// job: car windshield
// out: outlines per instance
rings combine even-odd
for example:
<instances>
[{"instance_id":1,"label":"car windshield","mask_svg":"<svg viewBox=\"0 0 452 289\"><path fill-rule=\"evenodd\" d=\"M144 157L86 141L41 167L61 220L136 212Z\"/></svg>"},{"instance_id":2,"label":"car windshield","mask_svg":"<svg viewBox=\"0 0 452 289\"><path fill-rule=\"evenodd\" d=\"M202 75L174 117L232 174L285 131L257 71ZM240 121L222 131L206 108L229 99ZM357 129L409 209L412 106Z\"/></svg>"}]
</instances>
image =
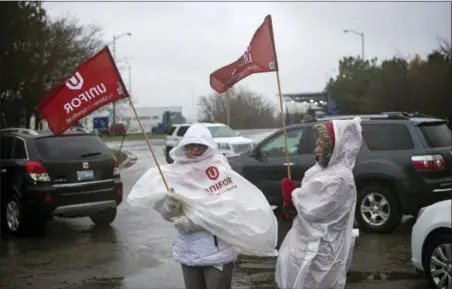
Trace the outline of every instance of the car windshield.
<instances>
[{"instance_id":1,"label":"car windshield","mask_svg":"<svg viewBox=\"0 0 452 289\"><path fill-rule=\"evenodd\" d=\"M211 133L213 138L231 137L235 137L238 136L237 132L236 132L229 127L227 126L210 126L208 127L207 127Z\"/></svg>"}]
</instances>

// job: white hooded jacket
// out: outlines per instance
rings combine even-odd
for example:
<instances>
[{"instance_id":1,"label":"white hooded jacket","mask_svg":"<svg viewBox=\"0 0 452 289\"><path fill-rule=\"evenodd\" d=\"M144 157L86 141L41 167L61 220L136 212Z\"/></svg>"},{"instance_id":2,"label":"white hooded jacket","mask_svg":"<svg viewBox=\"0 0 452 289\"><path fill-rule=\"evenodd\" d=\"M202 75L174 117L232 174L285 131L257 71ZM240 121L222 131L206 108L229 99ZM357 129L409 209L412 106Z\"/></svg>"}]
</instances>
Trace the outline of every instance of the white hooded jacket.
<instances>
[{"instance_id":1,"label":"white hooded jacket","mask_svg":"<svg viewBox=\"0 0 452 289\"><path fill-rule=\"evenodd\" d=\"M335 139L335 144L330 162L326 168L322 168L317 164L312 167L305 173L301 187L293 191L292 198L298 214L279 251L276 270L275 279L280 289L344 289L346 280L346 264L352 240L352 234L356 201L356 187L352 172L356 159L361 147L362 141L360 118L355 118L351 120L333 120Z\"/></svg>"},{"instance_id":2,"label":"white hooded jacket","mask_svg":"<svg viewBox=\"0 0 452 289\"><path fill-rule=\"evenodd\" d=\"M178 231L173 243L173 256L176 261L189 266L216 266L229 263L236 259L236 249L222 240L202 229L193 233L187 234ZM187 131L184 137L178 145L170 151L170 156L179 167L182 163L188 171L193 169L191 163L197 162L211 158L218 154L218 150L208 129L201 124L193 124ZM208 148L201 157L190 159L186 156L185 146L192 143L201 144L208 146ZM164 205L160 211L164 219L169 221L173 216L170 211ZM223 162L227 163L226 158Z\"/></svg>"}]
</instances>

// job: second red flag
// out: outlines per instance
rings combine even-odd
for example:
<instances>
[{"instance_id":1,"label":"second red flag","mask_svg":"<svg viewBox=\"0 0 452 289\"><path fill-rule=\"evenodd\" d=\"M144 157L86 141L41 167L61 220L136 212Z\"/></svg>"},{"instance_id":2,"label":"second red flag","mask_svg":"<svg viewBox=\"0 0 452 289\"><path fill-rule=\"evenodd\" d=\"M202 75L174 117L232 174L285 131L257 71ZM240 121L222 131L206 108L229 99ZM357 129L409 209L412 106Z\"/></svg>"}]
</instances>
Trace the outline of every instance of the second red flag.
<instances>
[{"instance_id":1,"label":"second red flag","mask_svg":"<svg viewBox=\"0 0 452 289\"><path fill-rule=\"evenodd\" d=\"M213 89L219 93L223 93L228 89L241 80L252 74L266 72L278 71L278 66L277 62L273 32L271 15L268 15L261 26L256 31L248 47L243 55L239 59L232 63L217 70L210 75L210 84Z\"/></svg>"}]
</instances>

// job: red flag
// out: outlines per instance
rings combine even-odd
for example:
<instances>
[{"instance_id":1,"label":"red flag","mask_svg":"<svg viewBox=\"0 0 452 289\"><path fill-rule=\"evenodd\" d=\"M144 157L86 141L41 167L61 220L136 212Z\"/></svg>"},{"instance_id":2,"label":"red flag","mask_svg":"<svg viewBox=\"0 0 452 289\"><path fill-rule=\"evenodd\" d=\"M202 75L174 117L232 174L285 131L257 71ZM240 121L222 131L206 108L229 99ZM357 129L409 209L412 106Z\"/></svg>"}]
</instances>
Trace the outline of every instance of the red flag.
<instances>
[{"instance_id":1,"label":"red flag","mask_svg":"<svg viewBox=\"0 0 452 289\"><path fill-rule=\"evenodd\" d=\"M210 75L210 84L213 89L219 93L223 93L229 88L241 80L252 74L265 72L278 71L278 67L274 40L271 15L268 15L261 26L256 31L248 47L243 55L239 59L232 63L217 70Z\"/></svg>"},{"instance_id":2,"label":"red flag","mask_svg":"<svg viewBox=\"0 0 452 289\"><path fill-rule=\"evenodd\" d=\"M50 130L55 134L61 134L75 123L99 108L117 100L125 98L129 96L109 49L106 47L97 54L79 66L74 75L63 83L54 88L37 104L36 109L48 123Z\"/></svg>"}]
</instances>

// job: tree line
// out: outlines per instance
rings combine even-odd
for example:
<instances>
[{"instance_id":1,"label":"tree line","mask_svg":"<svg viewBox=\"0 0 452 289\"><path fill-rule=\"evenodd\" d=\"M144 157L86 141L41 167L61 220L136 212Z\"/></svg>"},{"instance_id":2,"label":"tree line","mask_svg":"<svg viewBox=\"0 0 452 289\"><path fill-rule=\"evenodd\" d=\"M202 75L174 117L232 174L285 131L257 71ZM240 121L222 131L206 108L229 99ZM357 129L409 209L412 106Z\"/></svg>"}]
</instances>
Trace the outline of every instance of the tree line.
<instances>
[{"instance_id":1,"label":"tree line","mask_svg":"<svg viewBox=\"0 0 452 289\"><path fill-rule=\"evenodd\" d=\"M62 17L54 19L49 18L41 2L0 2L0 127L29 127L33 115L38 121L40 117L34 108L41 98L53 87L67 78L83 62L99 50L103 44L100 40L100 31L99 27L81 25L74 19L67 17ZM39 122L35 121L35 129Z\"/></svg>"},{"instance_id":2,"label":"tree line","mask_svg":"<svg viewBox=\"0 0 452 289\"><path fill-rule=\"evenodd\" d=\"M418 55L409 60L399 56L380 61L376 58L369 60L352 57L344 57L339 63L338 74L335 78L331 78L327 84L325 90L329 98L335 101L342 114L363 114L395 111L416 112L442 118L448 118L452 113L452 49L450 43L443 41L440 47L434 50L424 58Z\"/></svg>"}]
</instances>

